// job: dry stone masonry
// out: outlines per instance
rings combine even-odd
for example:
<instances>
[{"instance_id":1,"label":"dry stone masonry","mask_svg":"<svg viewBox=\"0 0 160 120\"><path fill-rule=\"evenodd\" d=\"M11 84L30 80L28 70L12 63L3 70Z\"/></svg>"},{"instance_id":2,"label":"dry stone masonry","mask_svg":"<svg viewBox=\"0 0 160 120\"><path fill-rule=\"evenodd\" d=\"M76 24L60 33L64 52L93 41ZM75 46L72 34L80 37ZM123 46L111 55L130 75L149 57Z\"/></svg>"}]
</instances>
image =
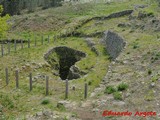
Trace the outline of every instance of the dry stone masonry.
<instances>
[{"instance_id":1,"label":"dry stone masonry","mask_svg":"<svg viewBox=\"0 0 160 120\"><path fill-rule=\"evenodd\" d=\"M113 32L109 31L106 31L104 34L103 42L105 45L107 53L109 54L111 59L115 59L117 56L118 58L118 56L121 52L125 45L125 43L123 39L124 38L122 38L117 34Z\"/></svg>"}]
</instances>

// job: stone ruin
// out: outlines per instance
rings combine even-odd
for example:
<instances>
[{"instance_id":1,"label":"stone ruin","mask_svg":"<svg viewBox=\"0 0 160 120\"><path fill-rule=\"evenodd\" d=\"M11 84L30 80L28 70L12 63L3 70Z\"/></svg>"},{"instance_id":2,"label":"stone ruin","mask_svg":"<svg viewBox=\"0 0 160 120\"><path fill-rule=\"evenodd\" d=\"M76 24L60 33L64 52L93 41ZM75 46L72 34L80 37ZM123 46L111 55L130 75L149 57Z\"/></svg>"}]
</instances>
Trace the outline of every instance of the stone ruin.
<instances>
[{"instance_id":1,"label":"stone ruin","mask_svg":"<svg viewBox=\"0 0 160 120\"><path fill-rule=\"evenodd\" d=\"M55 47L50 50L44 55L44 59L51 65L52 70L54 70L57 72L52 74L54 74L59 76L62 80L69 79L69 80L76 79L80 78L81 76L86 74L78 68L75 64L75 63L79 61L83 58L87 56L86 55L84 52L80 51L64 46L58 46L60 47ZM125 43L122 37L115 33L110 31L106 31L104 34L103 40L102 40L105 46L107 52L112 60L116 59L123 49L125 45Z\"/></svg>"},{"instance_id":2,"label":"stone ruin","mask_svg":"<svg viewBox=\"0 0 160 120\"><path fill-rule=\"evenodd\" d=\"M59 46L61 47L56 47L50 50L44 55L44 59L52 66L52 69L59 71L59 75L62 80L69 79L69 80L73 79L77 79L81 77L84 73L81 70L80 72L79 68L74 64L79 61L83 58L87 56L86 55L85 53L68 47L64 46Z\"/></svg>"},{"instance_id":3,"label":"stone ruin","mask_svg":"<svg viewBox=\"0 0 160 120\"><path fill-rule=\"evenodd\" d=\"M104 32L104 36L103 40L102 40L105 46L107 52L110 56L110 58L114 60L115 59L116 59L123 49L125 45L125 43L122 37L121 37L117 34L113 32L109 31L105 31L107 32Z\"/></svg>"}]
</instances>

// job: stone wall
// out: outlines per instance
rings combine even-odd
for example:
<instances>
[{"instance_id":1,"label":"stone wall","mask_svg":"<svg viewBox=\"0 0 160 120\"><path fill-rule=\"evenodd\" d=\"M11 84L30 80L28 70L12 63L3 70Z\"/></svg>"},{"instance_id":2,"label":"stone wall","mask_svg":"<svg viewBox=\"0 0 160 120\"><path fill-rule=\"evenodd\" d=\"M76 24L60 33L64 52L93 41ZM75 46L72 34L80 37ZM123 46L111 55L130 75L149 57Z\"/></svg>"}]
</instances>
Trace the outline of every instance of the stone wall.
<instances>
[{"instance_id":1,"label":"stone wall","mask_svg":"<svg viewBox=\"0 0 160 120\"><path fill-rule=\"evenodd\" d=\"M103 42L106 48L107 53L109 54L111 59L115 59L120 54L123 49L125 45L125 43L122 37L121 37L117 34L113 32L109 31L106 31L104 34Z\"/></svg>"}]
</instances>

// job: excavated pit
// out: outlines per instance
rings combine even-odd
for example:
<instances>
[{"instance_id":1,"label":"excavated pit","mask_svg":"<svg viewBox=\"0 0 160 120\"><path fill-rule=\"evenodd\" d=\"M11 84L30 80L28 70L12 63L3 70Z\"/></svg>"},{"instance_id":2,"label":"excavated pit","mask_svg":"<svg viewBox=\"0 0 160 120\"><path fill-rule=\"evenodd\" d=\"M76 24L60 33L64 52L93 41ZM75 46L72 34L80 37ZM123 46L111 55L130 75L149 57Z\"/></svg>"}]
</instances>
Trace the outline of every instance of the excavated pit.
<instances>
[{"instance_id":1,"label":"excavated pit","mask_svg":"<svg viewBox=\"0 0 160 120\"><path fill-rule=\"evenodd\" d=\"M48 51L44 56L45 60L52 66L52 69L57 70L59 72L59 76L62 80L69 79L69 80L74 79L80 78L83 73L79 70L79 68L75 66L75 63L79 61L83 58L87 56L86 55L84 52L80 51L64 46L59 46L61 47L56 47Z\"/></svg>"}]
</instances>

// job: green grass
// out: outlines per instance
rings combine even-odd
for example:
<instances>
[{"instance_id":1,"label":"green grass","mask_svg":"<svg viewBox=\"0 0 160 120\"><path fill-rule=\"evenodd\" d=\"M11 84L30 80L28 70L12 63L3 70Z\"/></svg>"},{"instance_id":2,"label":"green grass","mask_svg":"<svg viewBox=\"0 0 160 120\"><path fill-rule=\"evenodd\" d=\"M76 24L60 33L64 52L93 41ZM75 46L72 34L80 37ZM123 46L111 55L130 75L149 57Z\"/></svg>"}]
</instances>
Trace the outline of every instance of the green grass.
<instances>
[{"instance_id":1,"label":"green grass","mask_svg":"<svg viewBox=\"0 0 160 120\"><path fill-rule=\"evenodd\" d=\"M154 96L155 98L153 90L148 90L146 96L145 94L144 98L146 101L150 101L154 100Z\"/></svg>"},{"instance_id":2,"label":"green grass","mask_svg":"<svg viewBox=\"0 0 160 120\"><path fill-rule=\"evenodd\" d=\"M114 99L117 100L122 100L122 94L119 92L114 92L113 95Z\"/></svg>"},{"instance_id":3,"label":"green grass","mask_svg":"<svg viewBox=\"0 0 160 120\"><path fill-rule=\"evenodd\" d=\"M11 114L15 115L13 111L20 111L26 114L26 111L33 109L32 113L34 113L40 109L44 107L47 108L55 109L55 107L50 105L52 104L55 105L57 100L63 100L64 98L65 83L63 81L59 80L58 81L59 77L55 76L51 73L51 69L45 65L45 61L43 57L44 52L45 53L51 48L56 47L54 46L64 45L87 53L87 57L76 63L79 68L84 71L88 73L86 77L81 78L77 80L69 81L69 86L75 85L76 87L75 91L69 91L69 99L72 100L79 101L84 98L84 93L83 95L84 87L84 83L89 81L93 83L89 85L89 93L94 90L94 88L98 86L106 72L108 62L107 60L107 56L105 56L101 55L98 59L95 54L87 46L86 42L81 38L73 37L71 37L64 40L59 40L55 43L46 44L48 43L46 41L44 46L40 44L40 41L37 47L33 47L32 43L30 49L27 48L21 49L19 45L19 48L15 53L12 46L10 55L6 55L0 59L0 63L1 67L0 71L2 79L1 84L2 90L4 93L14 91L9 97L13 97L13 103L17 105L14 109L9 112L4 113L7 117L10 113ZM39 73L43 75L47 75L50 76L49 87L49 92L50 94L48 98L49 100L52 99L51 103L48 104L48 100L44 100L45 92L45 81L41 79L36 80L33 84L33 89L30 93L29 88L29 73L32 72L33 76L36 76L38 72ZM15 71L16 67L20 69L19 79L19 88L17 91L15 88ZM9 77L10 81L8 86L5 86L5 67L8 67L10 76ZM34 69L39 63L43 64L42 67ZM22 69L22 67L23 66L27 66L24 69ZM25 106L24 103L28 103ZM8 61L7 63L3 61ZM28 64L30 65L28 66L25 65ZM98 72L101 74L96 74ZM18 101L23 101L22 103ZM39 106L37 107L32 107L34 106ZM100 50L101 53L101 49L97 49ZM42 104L46 104L45 106ZM24 45L27 46L27 44ZM84 80L86 79L87 81Z\"/></svg>"},{"instance_id":4,"label":"green grass","mask_svg":"<svg viewBox=\"0 0 160 120\"><path fill-rule=\"evenodd\" d=\"M117 87L118 92L119 91L123 91L127 89L128 87L129 86L125 83L120 83Z\"/></svg>"},{"instance_id":5,"label":"green grass","mask_svg":"<svg viewBox=\"0 0 160 120\"><path fill-rule=\"evenodd\" d=\"M49 99L46 99L42 100L41 104L44 105L51 103L50 102L50 100Z\"/></svg>"},{"instance_id":6,"label":"green grass","mask_svg":"<svg viewBox=\"0 0 160 120\"><path fill-rule=\"evenodd\" d=\"M9 95L5 95L4 93L0 95L0 101L2 106L4 106L4 108L11 109L15 108L13 107L15 106L13 101ZM1 109L1 111L2 111L2 110Z\"/></svg>"},{"instance_id":7,"label":"green grass","mask_svg":"<svg viewBox=\"0 0 160 120\"><path fill-rule=\"evenodd\" d=\"M105 90L105 93L110 94L116 92L116 88L115 90L114 86L107 86Z\"/></svg>"},{"instance_id":8,"label":"green grass","mask_svg":"<svg viewBox=\"0 0 160 120\"><path fill-rule=\"evenodd\" d=\"M159 78L159 75L155 75L157 76L153 76L151 80L153 82L157 82Z\"/></svg>"},{"instance_id":9,"label":"green grass","mask_svg":"<svg viewBox=\"0 0 160 120\"><path fill-rule=\"evenodd\" d=\"M78 50L85 52L88 56L75 64L83 71L88 74L79 79L75 80L69 81L69 88L75 85L75 91L70 89L69 90L69 100L79 102L84 100L84 83L88 83L88 95L90 95L93 90L98 87L105 75L108 68L109 63L110 65L109 57L106 53L104 47L100 42L100 37L93 37L93 41L96 43L95 47L99 53L98 57L87 45L84 39L86 38L74 37L72 36L65 39L59 39L55 42L53 42L53 35L59 35L60 31L64 34L66 30L70 33L69 28L74 28L79 25L85 20L92 17L99 16L106 16L112 13L128 9L133 9L133 5L137 3L140 4L146 4L146 2L138 0L132 0L124 2L115 2L108 4L87 4L83 6L79 5L75 6L76 7L66 5L65 8L60 8L50 9L30 14L19 16L14 16L13 18L17 23L21 20L28 18L24 23L36 21L40 24L42 22L46 22L50 28L41 28L36 31L32 30L34 29L27 28L22 24L8 34L8 38L23 39L31 39L31 47L29 50L27 47L27 43L25 44L25 48L22 50L20 44L17 45L17 51L15 52L12 43L11 48L11 52L9 56L6 52L7 46L5 44L5 56L0 58L0 85L3 98L2 96L0 99L0 103L2 102L6 109L5 116L9 118L11 120L19 116L26 115L30 110L30 114L34 114L38 111L42 109L48 109L61 111L65 111L64 106L60 106L58 110L56 106L57 102L64 99L65 83L59 79L59 77L52 74L52 69L46 65L46 61L44 60L43 55L50 49L54 47L64 45L72 48ZM132 28L121 28L116 26L120 23L124 23L128 22L128 16L118 18L102 21L94 20L89 22L77 29L76 31L85 34L83 35L88 35L92 34L96 32L102 32L107 30L111 30L115 32L124 37L127 42L127 47L123 53L131 53L124 56L128 59L134 56L141 55L143 56L142 52L149 52L145 50L154 50L152 48L159 49L160 42L155 42L157 39L158 31L156 34L150 31L142 32L138 29L136 29L131 33ZM29 80L28 76L31 71L34 77L39 73L43 75L48 75L50 79L49 82L49 95L46 100L45 91L45 80L41 79L35 80L33 83L33 89L30 93L29 88ZM118 91L112 86L106 87L105 92L109 94L113 93L114 99L118 100L122 100L122 95L119 91L123 91L128 88L128 84L122 83L117 86ZM19 79L20 88L15 90L15 71L18 67L20 71L20 81ZM147 13L154 13L154 15L157 15L157 9L154 2L152 5L144 9ZM10 82L8 86L6 86L5 81L5 75L4 71L7 66L9 69L9 76ZM133 72L133 68L123 68L118 72L123 75L129 72ZM43 34L45 40L46 40L48 35L50 35L51 40L49 44L45 41L44 40L44 45L41 45L41 38ZM37 41L37 47L34 47L34 41L36 35ZM152 99L153 97L149 95L146 95L146 99ZM31 64L23 70L22 66L26 66L26 64ZM154 59L159 58L159 54L156 54ZM42 67L36 68L39 64L42 64ZM75 9L79 9L78 13ZM63 22L59 25L55 24ZM31 27L32 23L28 25ZM49 17L45 20L43 19ZM39 17L34 16L38 15Z\"/></svg>"},{"instance_id":10,"label":"green grass","mask_svg":"<svg viewBox=\"0 0 160 120\"><path fill-rule=\"evenodd\" d=\"M129 1L122 2L120 1L114 1L111 3L110 4L98 3L97 4L93 3L78 4L74 6L67 4L65 6L56 8L52 8L37 12L20 16L13 16L15 17L11 18L15 20L17 25L19 24L19 22L23 25L22 26L26 28L25 30L19 26L15 29L16 28L12 29L11 33L7 35L10 39L10 37L13 38L13 37L18 38L29 39L27 38L34 39L34 36L40 37L42 35L50 35L57 34L61 31L68 30L79 24L84 20L95 16L106 16L112 13L120 11L127 9L133 9L133 5L137 3L137 2L140 4L148 4L147 2L138 0L131 0ZM155 2L150 6L145 8L144 11L146 11L148 13L155 13L157 10L158 12L157 7ZM42 28L37 28L39 29L35 30L31 27L35 24L31 23L33 22L35 21L36 26L42 25L47 23L48 24L49 24L48 28L44 26L42 30ZM95 27L89 27L92 28L92 31L97 31L97 28ZM30 21L29 27L27 26L25 27L24 25L28 24L27 21ZM57 26L56 24L57 22L61 22L62 24ZM53 28L51 27L50 29L50 26L54 26ZM89 30L88 33L86 30L87 34L89 34ZM21 22L20 22L22 19L23 23ZM108 27L102 26L106 28ZM114 22L113 25L111 26L114 26Z\"/></svg>"}]
</instances>

